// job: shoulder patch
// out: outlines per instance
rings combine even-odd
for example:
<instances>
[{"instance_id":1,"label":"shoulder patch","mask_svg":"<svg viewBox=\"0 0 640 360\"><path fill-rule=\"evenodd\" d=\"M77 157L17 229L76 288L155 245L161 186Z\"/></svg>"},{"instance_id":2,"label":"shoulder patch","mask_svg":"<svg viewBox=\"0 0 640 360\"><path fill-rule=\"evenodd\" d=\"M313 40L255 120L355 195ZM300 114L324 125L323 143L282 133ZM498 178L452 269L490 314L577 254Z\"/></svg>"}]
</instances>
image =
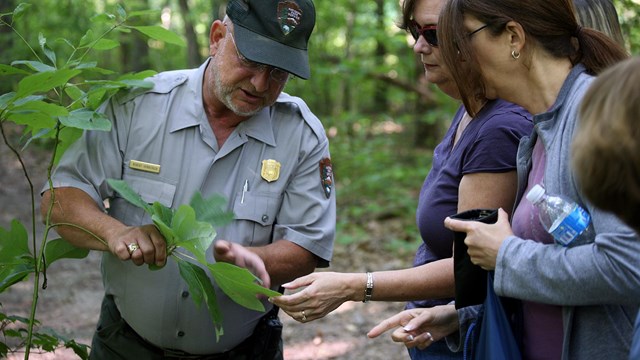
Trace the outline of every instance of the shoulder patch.
<instances>
[{"instance_id":1,"label":"shoulder patch","mask_svg":"<svg viewBox=\"0 0 640 360\"><path fill-rule=\"evenodd\" d=\"M150 89L140 88L135 88L120 93L116 96L118 104L123 104L143 94L150 93L166 94L178 86L183 84L188 80L188 75L183 71L178 70L176 71L169 71L160 73L145 79L145 80L153 83L154 87Z\"/></svg>"},{"instance_id":2,"label":"shoulder patch","mask_svg":"<svg viewBox=\"0 0 640 360\"><path fill-rule=\"evenodd\" d=\"M327 199L331 197L333 183L333 172L331 160L329 157L321 159L319 164L321 184L324 193Z\"/></svg>"}]
</instances>

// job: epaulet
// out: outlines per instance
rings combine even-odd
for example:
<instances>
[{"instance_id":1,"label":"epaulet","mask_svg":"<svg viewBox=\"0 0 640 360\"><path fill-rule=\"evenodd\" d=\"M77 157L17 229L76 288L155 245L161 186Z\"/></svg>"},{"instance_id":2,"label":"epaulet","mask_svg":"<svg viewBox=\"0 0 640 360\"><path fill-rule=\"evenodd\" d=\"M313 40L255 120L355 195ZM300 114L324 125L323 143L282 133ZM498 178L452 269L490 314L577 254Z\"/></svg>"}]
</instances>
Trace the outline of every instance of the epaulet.
<instances>
[{"instance_id":1,"label":"epaulet","mask_svg":"<svg viewBox=\"0 0 640 360\"><path fill-rule=\"evenodd\" d=\"M145 80L153 83L153 88L142 88L140 87L132 88L126 91L121 92L115 96L117 102L121 105L143 94L152 93L164 94L168 93L178 86L186 82L188 77L184 70L177 70L173 71L166 71L145 79Z\"/></svg>"},{"instance_id":2,"label":"epaulet","mask_svg":"<svg viewBox=\"0 0 640 360\"><path fill-rule=\"evenodd\" d=\"M315 114L311 111L307 104L301 98L289 95L289 94L282 92L276 101L279 103L291 103L295 104L299 111L302 117L319 139L323 139L326 138L325 130L322 124Z\"/></svg>"}]
</instances>

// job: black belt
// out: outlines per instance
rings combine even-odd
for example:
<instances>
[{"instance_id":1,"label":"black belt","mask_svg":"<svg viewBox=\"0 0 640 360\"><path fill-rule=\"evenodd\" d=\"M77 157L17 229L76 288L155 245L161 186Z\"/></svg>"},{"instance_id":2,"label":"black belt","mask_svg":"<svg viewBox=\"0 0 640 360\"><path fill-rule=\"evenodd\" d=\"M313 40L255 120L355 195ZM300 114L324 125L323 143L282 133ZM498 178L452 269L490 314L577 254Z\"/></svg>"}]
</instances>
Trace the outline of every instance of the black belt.
<instances>
[{"instance_id":1,"label":"black belt","mask_svg":"<svg viewBox=\"0 0 640 360\"><path fill-rule=\"evenodd\" d=\"M245 359L249 360L248 352L251 348L251 342L252 338L250 337L238 345L234 348L223 353L199 355L200 354L192 354L176 349L168 349L159 347L151 343L135 332L126 321L122 320L130 333L134 334L137 339L151 349L157 354L162 356L163 358L175 360L228 360Z\"/></svg>"},{"instance_id":2,"label":"black belt","mask_svg":"<svg viewBox=\"0 0 640 360\"><path fill-rule=\"evenodd\" d=\"M167 349L163 349L159 348L158 349L163 352L163 357L168 359L183 360L231 360L236 359L237 356L242 354L238 351L238 347L224 353L205 355L198 355L190 354L180 350Z\"/></svg>"}]
</instances>

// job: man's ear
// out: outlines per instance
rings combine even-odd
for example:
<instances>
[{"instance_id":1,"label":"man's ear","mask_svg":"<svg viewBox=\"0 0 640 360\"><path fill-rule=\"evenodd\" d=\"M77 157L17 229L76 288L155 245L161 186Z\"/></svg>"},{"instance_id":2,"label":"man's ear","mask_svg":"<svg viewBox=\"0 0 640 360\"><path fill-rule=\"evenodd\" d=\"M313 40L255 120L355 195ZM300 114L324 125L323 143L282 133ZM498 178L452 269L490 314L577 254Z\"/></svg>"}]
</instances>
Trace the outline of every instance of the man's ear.
<instances>
[{"instance_id":1,"label":"man's ear","mask_svg":"<svg viewBox=\"0 0 640 360\"><path fill-rule=\"evenodd\" d=\"M520 23L513 21L509 21L506 25L505 30L509 37L509 45L511 49L517 53L521 52L525 45L526 39L526 35L522 26Z\"/></svg>"},{"instance_id":2,"label":"man's ear","mask_svg":"<svg viewBox=\"0 0 640 360\"><path fill-rule=\"evenodd\" d=\"M226 36L227 29L223 22L219 20L217 20L212 23L210 30L209 41L209 55L214 56L218 52L221 40Z\"/></svg>"}]
</instances>

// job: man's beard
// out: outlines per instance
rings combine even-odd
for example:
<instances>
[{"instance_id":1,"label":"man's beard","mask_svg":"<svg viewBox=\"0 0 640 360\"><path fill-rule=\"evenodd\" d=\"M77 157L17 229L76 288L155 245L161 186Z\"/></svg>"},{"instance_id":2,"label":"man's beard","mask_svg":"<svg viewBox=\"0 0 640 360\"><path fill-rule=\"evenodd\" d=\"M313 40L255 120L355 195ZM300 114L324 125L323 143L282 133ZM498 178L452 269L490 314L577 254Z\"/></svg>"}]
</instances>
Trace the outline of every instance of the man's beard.
<instances>
[{"instance_id":1,"label":"man's beard","mask_svg":"<svg viewBox=\"0 0 640 360\"><path fill-rule=\"evenodd\" d=\"M263 107L259 107L255 109L247 111L241 109L233 103L232 95L235 87L224 85L222 82L219 71L216 70L220 68L217 66L211 69L211 74L213 81L213 88L214 92L218 97L221 102L229 109L238 116L249 117L254 115L261 111ZM216 61L215 56L211 61Z\"/></svg>"}]
</instances>

